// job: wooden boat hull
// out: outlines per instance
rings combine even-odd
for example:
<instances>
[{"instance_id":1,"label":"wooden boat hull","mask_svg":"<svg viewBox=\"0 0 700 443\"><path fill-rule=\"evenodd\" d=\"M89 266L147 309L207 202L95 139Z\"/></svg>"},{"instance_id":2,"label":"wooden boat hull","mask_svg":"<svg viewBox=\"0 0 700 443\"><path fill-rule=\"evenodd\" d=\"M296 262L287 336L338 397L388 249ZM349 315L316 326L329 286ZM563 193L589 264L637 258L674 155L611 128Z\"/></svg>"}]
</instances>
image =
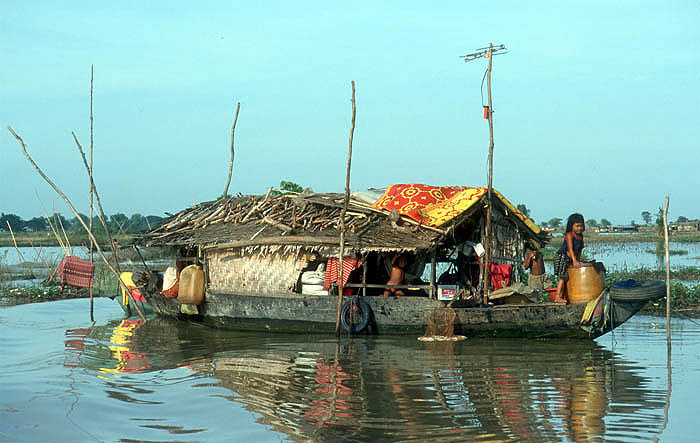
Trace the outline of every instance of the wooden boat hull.
<instances>
[{"instance_id":1,"label":"wooden boat hull","mask_svg":"<svg viewBox=\"0 0 700 443\"><path fill-rule=\"evenodd\" d=\"M161 295L146 294L146 298L157 315L205 322L214 326L241 330L298 333L334 333L338 298L331 296L314 296L287 294L268 295L207 293L204 302L198 306L198 315L182 314L181 305ZM569 305L550 303L480 307L468 307L452 306L456 314L454 333L468 336L593 339L621 325L645 305L646 301L612 302L609 312L608 326L604 330L591 333L580 326L586 304ZM424 335L428 324L428 316L435 308L444 307L447 302L421 297L362 297L372 311L369 324L364 333L377 334Z\"/></svg>"}]
</instances>

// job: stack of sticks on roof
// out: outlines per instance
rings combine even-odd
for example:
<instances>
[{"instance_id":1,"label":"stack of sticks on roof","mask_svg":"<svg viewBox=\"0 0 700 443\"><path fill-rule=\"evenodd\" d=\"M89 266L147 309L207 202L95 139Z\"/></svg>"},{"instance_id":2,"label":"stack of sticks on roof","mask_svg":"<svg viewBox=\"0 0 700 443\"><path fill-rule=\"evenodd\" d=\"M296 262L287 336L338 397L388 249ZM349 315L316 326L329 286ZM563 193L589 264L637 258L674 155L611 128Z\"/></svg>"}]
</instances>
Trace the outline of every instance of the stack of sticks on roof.
<instances>
[{"instance_id":1,"label":"stack of sticks on roof","mask_svg":"<svg viewBox=\"0 0 700 443\"><path fill-rule=\"evenodd\" d=\"M174 234L197 230L224 223L233 225L254 224L265 224L277 228L285 234L299 231L312 232L319 232L331 229L338 229L340 214L342 210L342 194L283 194L273 195L269 192L264 196L255 196L233 197L199 204L180 212L146 235L153 239L164 238ZM349 232L357 233L368 227L377 219L384 219L385 215L365 204L351 200L346 217L346 225Z\"/></svg>"}]
</instances>

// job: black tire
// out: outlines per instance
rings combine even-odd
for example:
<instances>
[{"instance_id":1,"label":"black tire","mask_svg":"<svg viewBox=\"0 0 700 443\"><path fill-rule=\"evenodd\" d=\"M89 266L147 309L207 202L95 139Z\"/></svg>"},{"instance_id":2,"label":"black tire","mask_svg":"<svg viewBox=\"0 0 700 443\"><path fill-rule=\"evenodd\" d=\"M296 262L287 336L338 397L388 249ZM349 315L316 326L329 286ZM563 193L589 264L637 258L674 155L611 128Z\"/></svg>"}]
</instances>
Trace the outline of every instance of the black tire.
<instances>
[{"instance_id":1,"label":"black tire","mask_svg":"<svg viewBox=\"0 0 700 443\"><path fill-rule=\"evenodd\" d=\"M367 303L360 297L355 296L344 302L341 311L341 326L344 330L354 334L361 332L367 328L370 319L371 309Z\"/></svg>"},{"instance_id":2,"label":"black tire","mask_svg":"<svg viewBox=\"0 0 700 443\"><path fill-rule=\"evenodd\" d=\"M665 282L658 280L638 280L640 281L635 281L629 286L620 284L624 282L621 282L613 284L610 289L610 295L613 300L620 301L648 301L658 299L664 297L666 294L666 287Z\"/></svg>"}]
</instances>

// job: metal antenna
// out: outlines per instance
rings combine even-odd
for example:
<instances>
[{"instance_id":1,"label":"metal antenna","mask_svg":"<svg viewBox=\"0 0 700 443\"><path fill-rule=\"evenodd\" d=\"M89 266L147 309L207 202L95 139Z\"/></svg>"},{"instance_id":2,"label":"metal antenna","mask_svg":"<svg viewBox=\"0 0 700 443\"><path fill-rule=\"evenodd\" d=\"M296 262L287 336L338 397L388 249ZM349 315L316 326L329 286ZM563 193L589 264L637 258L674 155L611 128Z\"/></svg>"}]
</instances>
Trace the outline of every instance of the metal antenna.
<instances>
[{"instance_id":1,"label":"metal antenna","mask_svg":"<svg viewBox=\"0 0 700 443\"><path fill-rule=\"evenodd\" d=\"M492 47L480 48L475 52L466 55L460 56L466 62L468 62L478 58L489 58L491 54L496 55L497 51L507 50L506 49L505 45L501 45L496 47Z\"/></svg>"}]
</instances>

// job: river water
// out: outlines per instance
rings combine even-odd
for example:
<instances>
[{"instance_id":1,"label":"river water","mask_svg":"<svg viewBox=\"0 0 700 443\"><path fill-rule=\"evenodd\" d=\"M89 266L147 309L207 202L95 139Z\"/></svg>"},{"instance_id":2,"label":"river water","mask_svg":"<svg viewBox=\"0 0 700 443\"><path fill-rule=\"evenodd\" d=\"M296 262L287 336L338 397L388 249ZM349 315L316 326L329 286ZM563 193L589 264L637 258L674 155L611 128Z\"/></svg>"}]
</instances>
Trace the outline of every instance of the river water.
<instances>
[{"instance_id":1,"label":"river water","mask_svg":"<svg viewBox=\"0 0 700 443\"><path fill-rule=\"evenodd\" d=\"M470 339L454 343L423 343L412 337L341 337L240 333L156 318L144 323L123 317L121 309L110 299L96 299L94 325L89 320L89 300L76 299L0 308L0 441L87 441L235 441L258 442L301 441L605 441L697 441L697 381L700 376L700 325L692 320L672 319L671 328L673 339L669 373L664 318L637 316L615 331L592 342Z\"/></svg>"}]
</instances>

